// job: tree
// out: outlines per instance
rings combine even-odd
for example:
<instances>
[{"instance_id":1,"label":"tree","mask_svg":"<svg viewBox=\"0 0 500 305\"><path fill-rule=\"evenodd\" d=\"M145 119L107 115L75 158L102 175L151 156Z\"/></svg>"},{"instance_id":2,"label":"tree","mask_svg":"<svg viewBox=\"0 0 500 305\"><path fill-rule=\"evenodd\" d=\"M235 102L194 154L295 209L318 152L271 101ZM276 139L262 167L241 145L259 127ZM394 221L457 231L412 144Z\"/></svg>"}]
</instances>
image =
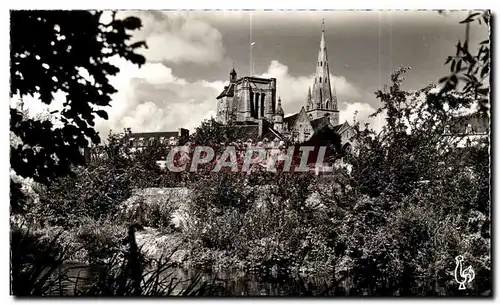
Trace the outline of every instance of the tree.
<instances>
[{"instance_id":1,"label":"tree","mask_svg":"<svg viewBox=\"0 0 500 305\"><path fill-rule=\"evenodd\" d=\"M121 204L132 195L134 189L152 187L157 187L160 179L159 171L150 155L138 152L131 154L127 141L131 130L127 130L118 134L110 133L106 142L101 148L102 155L95 158L86 166L78 168L73 176L64 176L54 180L50 185L40 192L40 204L31 211L35 217L45 219L49 225L73 226L85 218L98 219L112 216L116 214Z\"/></svg>"},{"instance_id":2,"label":"tree","mask_svg":"<svg viewBox=\"0 0 500 305\"><path fill-rule=\"evenodd\" d=\"M111 19L107 24L102 21L103 11L29 11L11 11L10 78L10 96L23 98L29 95L39 98L41 102L48 105L52 103L57 92L65 94L64 109L52 113L62 124L56 126L52 121L25 117L18 109L10 108L10 131L22 141L16 145L11 145L11 167L19 176L32 178L37 182L47 184L55 178L71 173L71 165L83 165L85 161L82 150L90 145L88 139L95 143L99 143L100 139L94 128L96 115L107 120L108 116L103 108L110 105L111 95L117 90L109 83L109 76L116 75L120 69L109 61L114 57L120 57L140 66L145 63L145 58L135 52L139 48L146 46L144 41L131 43L131 31L139 29L141 25L140 19L133 17L122 19L117 18L116 12L112 13Z\"/></svg>"},{"instance_id":3,"label":"tree","mask_svg":"<svg viewBox=\"0 0 500 305\"><path fill-rule=\"evenodd\" d=\"M490 67L491 63L490 44L489 38L480 42L475 54L471 53L469 32L470 24L476 22L486 27L490 26L491 11L487 10L480 12L469 13L468 17L459 23L466 25L464 42L458 41L456 48L456 54L448 57L445 64L450 65L450 69L451 75L442 78L440 81L444 86L440 92L445 93L460 88L462 93L472 95L478 104L478 111L484 113L489 112L490 92L489 84L490 80Z\"/></svg>"}]
</instances>

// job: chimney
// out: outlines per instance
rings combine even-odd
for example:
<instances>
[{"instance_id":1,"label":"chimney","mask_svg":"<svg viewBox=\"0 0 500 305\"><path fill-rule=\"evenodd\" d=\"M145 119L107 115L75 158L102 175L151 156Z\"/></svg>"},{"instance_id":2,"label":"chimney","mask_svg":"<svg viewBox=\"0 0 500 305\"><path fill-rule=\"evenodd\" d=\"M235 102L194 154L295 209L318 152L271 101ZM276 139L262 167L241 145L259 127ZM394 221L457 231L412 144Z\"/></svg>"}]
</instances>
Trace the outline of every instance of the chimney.
<instances>
[{"instance_id":1,"label":"chimney","mask_svg":"<svg viewBox=\"0 0 500 305\"><path fill-rule=\"evenodd\" d=\"M186 143L189 137L189 131L188 129L180 128L178 130L178 141L179 145L182 145Z\"/></svg>"}]
</instances>

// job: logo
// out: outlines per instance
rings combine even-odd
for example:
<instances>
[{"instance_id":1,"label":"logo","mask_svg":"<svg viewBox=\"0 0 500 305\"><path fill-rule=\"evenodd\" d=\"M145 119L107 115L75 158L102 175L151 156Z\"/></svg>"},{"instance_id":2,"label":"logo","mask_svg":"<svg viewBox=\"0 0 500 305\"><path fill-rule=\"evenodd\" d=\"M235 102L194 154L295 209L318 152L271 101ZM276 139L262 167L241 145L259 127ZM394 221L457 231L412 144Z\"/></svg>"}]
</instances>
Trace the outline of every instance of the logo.
<instances>
[{"instance_id":1,"label":"logo","mask_svg":"<svg viewBox=\"0 0 500 305\"><path fill-rule=\"evenodd\" d=\"M466 288L466 283L470 283L474 280L475 276L474 269L473 271L472 266L468 266L468 267L464 269L463 264L464 259L462 255L460 255L455 258L456 264L455 272L454 273L455 277L455 281L460 284L459 286L459 290L465 290Z\"/></svg>"}]
</instances>

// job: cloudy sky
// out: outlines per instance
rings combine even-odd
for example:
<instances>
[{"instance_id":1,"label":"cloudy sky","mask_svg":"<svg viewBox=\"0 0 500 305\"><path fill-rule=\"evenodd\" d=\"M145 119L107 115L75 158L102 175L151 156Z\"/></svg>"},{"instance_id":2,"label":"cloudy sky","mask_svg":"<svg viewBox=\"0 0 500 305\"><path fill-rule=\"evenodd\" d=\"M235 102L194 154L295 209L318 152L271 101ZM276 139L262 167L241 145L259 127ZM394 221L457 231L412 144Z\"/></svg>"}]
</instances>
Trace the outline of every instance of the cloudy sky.
<instances>
[{"instance_id":1,"label":"cloudy sky","mask_svg":"<svg viewBox=\"0 0 500 305\"><path fill-rule=\"evenodd\" d=\"M143 20L143 29L135 35L137 40L146 40L149 48L141 52L147 57L147 63L140 69L121 60L114 61L122 70L112 81L119 92L113 96L112 107L108 109L109 121L98 121L98 130L105 135L112 129L117 132L128 126L137 132L158 131L172 131L182 127L192 129L204 119L213 115L216 107L216 97L228 80L228 74L233 64L240 77L250 74L250 43L255 42L252 51L254 75L277 78L277 91L286 114L297 112L306 101L308 87L311 83L315 68L321 33L321 21L324 17L330 69L339 100L340 120L352 122L354 110L359 112L358 120L364 121L379 105L373 93L388 82L390 73L400 66L411 66L405 86L409 89L419 89L447 74L449 68L443 64L447 56L454 54L456 42L464 37L465 27L458 22L466 17L466 12L454 12L441 15L433 11L408 12L402 11L386 12L370 11L191 11L143 11L139 12L120 12L125 15L135 15ZM485 26L474 25L471 29L471 38L476 42L484 39L489 35ZM372 121L372 125L379 125L380 121Z\"/></svg>"}]
</instances>

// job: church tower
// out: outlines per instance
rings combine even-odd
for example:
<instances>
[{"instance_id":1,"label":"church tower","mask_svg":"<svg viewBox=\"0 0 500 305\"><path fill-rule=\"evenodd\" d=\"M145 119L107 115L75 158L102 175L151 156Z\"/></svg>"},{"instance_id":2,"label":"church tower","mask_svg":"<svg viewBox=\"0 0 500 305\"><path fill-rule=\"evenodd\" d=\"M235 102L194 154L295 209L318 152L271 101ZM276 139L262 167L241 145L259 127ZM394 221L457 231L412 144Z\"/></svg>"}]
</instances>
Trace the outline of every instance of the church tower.
<instances>
[{"instance_id":1,"label":"church tower","mask_svg":"<svg viewBox=\"0 0 500 305\"><path fill-rule=\"evenodd\" d=\"M317 59L315 76L313 81L312 90L308 94L307 103L306 105L307 113L312 120L317 119L325 116L326 115L330 116L330 121L334 126L339 124L339 116L336 93L331 91L331 84L328 59L327 52L327 48L325 34L324 21L323 19L320 46Z\"/></svg>"},{"instance_id":2,"label":"church tower","mask_svg":"<svg viewBox=\"0 0 500 305\"><path fill-rule=\"evenodd\" d=\"M281 99L279 96L278 100L278 104L277 109L273 117L274 125L273 123L273 128L280 133L284 132L283 131L283 124L284 112L281 103Z\"/></svg>"}]
</instances>

